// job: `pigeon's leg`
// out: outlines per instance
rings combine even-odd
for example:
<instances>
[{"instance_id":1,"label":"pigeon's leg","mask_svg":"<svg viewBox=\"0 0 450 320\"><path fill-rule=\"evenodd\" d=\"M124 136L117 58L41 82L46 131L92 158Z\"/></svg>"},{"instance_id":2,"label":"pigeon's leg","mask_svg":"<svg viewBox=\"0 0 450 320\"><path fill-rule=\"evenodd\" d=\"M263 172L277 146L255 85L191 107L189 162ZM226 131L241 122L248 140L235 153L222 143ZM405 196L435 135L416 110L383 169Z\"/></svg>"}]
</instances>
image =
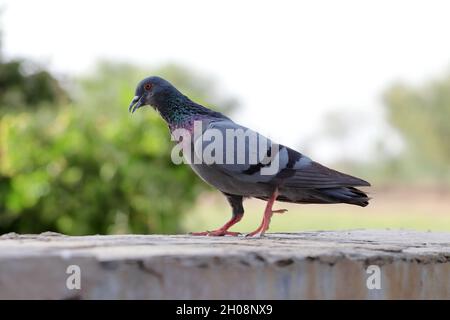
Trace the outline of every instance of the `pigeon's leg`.
<instances>
[{"instance_id":1,"label":"pigeon's leg","mask_svg":"<svg viewBox=\"0 0 450 320\"><path fill-rule=\"evenodd\" d=\"M227 230L234 225L242 219L244 213L244 209L242 204L243 200L242 196L233 195L225 194L233 210L232 213L232 218L224 225L220 228L212 231L198 232L194 232L190 233L191 235L202 236L223 236L227 235L236 236L240 234L239 232L232 232Z\"/></svg>"},{"instance_id":2,"label":"pigeon's leg","mask_svg":"<svg viewBox=\"0 0 450 320\"><path fill-rule=\"evenodd\" d=\"M247 237L252 236L253 236L259 233L262 236L269 229L269 225L271 220L271 218L274 212L281 213L285 212L285 209L277 210L272 210L273 205L275 201L278 196L278 189L275 189L274 193L272 195L268 201L265 210L262 222L260 226L257 229L250 233L246 235Z\"/></svg>"}]
</instances>

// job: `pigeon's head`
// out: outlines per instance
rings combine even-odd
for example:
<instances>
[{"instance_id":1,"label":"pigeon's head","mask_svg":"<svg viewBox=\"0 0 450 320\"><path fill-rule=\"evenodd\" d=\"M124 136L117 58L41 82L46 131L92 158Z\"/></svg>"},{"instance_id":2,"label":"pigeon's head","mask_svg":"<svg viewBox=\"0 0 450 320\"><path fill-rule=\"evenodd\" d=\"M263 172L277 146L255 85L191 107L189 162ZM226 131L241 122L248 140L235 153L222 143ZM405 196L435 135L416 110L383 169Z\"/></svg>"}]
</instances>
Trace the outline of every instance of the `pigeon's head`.
<instances>
[{"instance_id":1,"label":"pigeon's head","mask_svg":"<svg viewBox=\"0 0 450 320\"><path fill-rule=\"evenodd\" d=\"M149 105L157 108L163 105L171 96L181 94L174 86L167 81L159 77L155 76L151 76L144 79L138 84L136 89L134 98L129 106L129 111L133 113L138 109L146 105Z\"/></svg>"}]
</instances>

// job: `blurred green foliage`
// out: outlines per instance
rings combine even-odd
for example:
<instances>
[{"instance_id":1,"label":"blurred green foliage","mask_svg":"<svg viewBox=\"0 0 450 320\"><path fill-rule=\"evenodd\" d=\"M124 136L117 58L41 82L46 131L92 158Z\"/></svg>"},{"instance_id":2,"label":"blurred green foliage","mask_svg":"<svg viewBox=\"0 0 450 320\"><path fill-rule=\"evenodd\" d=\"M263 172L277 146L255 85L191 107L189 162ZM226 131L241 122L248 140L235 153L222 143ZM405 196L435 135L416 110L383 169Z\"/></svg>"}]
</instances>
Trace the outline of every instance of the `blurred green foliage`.
<instances>
[{"instance_id":1,"label":"blurred green foliage","mask_svg":"<svg viewBox=\"0 0 450 320\"><path fill-rule=\"evenodd\" d=\"M391 179L414 180L419 180L423 182L440 183L448 184L450 180L450 74L440 79L431 81L420 87L416 87L400 84L392 86L385 94L385 102L388 119L392 126L400 132L406 144L406 151L399 156L386 162L387 172Z\"/></svg>"},{"instance_id":2,"label":"blurred green foliage","mask_svg":"<svg viewBox=\"0 0 450 320\"><path fill-rule=\"evenodd\" d=\"M25 109L35 109L43 104L50 106L55 106L66 103L69 98L58 82L49 72L29 62L18 60L14 60L6 62L0 61L0 113L16 111L21 111Z\"/></svg>"},{"instance_id":3,"label":"blurred green foliage","mask_svg":"<svg viewBox=\"0 0 450 320\"><path fill-rule=\"evenodd\" d=\"M212 83L207 79L192 76L192 72L172 65L151 72L131 65L103 62L89 75L78 79L66 86L72 102L60 98L67 96L58 84L50 86L53 90L47 90L45 77L36 80L38 84L43 86L28 98L29 91L24 90L22 85L30 77L20 72L21 67L13 67L9 77L2 74L5 91L0 96L0 107L4 112L0 119L0 234L6 232L36 233L49 230L67 234L148 233L172 233L180 230L180 215L193 204L197 194L206 187L192 172L188 166L175 166L170 159L171 143L167 127L152 108L143 108L132 117L128 112L127 108L134 94L135 85L145 76L157 74L169 79L184 92L199 102L229 108L234 102L221 99L214 93ZM9 63L3 63L0 68L10 68ZM10 95L18 96L11 104Z\"/></svg>"}]
</instances>

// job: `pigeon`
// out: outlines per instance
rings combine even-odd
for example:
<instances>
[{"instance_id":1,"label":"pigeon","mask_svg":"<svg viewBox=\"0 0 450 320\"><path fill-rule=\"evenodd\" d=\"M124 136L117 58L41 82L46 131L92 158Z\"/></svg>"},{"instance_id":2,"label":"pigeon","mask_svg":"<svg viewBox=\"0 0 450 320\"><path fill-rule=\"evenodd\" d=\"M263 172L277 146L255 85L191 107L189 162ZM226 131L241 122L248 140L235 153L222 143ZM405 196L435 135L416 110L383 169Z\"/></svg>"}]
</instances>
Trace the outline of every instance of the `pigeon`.
<instances>
[{"instance_id":1,"label":"pigeon","mask_svg":"<svg viewBox=\"0 0 450 320\"><path fill-rule=\"evenodd\" d=\"M285 213L285 209L273 210L274 201L294 203L317 204L343 203L364 207L368 205L370 199L367 194L356 187L368 187L370 183L359 178L334 170L322 165L303 154L283 145L273 143L271 140L260 134L236 123L223 114L205 107L191 100L163 78L156 76L151 76L142 80L137 86L134 97L128 109L132 113L144 106L149 105L155 109L167 124L171 134L183 130L195 137L184 143L183 157L185 152L191 167L196 174L207 183L220 191L227 198L232 210L231 219L221 227L215 230L202 232L192 232L191 235L208 236L237 236L241 234L228 230L241 220L244 214L243 200L247 198L256 198L267 201L262 221L257 229L246 236L263 236L269 228L273 213ZM238 148L237 144L222 143L223 149L217 148L212 154L217 153L219 162L202 158L201 149L207 147L208 140L203 138L209 134L222 134L225 138L227 133L239 131L256 138L252 143L247 138ZM247 154L238 161L236 154L240 150ZM195 138L196 128L202 133ZM221 161L230 156L231 161ZM255 154L264 156L258 157L250 157ZM214 138L215 143L220 141Z\"/></svg>"}]
</instances>

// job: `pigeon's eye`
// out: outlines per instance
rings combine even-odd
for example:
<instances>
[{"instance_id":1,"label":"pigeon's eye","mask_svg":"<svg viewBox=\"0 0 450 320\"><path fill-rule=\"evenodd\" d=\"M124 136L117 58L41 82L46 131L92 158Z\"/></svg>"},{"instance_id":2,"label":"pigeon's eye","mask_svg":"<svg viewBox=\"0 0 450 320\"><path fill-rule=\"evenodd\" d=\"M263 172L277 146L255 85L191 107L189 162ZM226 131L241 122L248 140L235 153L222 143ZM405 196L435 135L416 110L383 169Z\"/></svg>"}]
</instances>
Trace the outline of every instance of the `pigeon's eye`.
<instances>
[{"instance_id":1,"label":"pigeon's eye","mask_svg":"<svg viewBox=\"0 0 450 320\"><path fill-rule=\"evenodd\" d=\"M148 91L152 88L152 84L148 83L147 82L144 86L144 89Z\"/></svg>"}]
</instances>

